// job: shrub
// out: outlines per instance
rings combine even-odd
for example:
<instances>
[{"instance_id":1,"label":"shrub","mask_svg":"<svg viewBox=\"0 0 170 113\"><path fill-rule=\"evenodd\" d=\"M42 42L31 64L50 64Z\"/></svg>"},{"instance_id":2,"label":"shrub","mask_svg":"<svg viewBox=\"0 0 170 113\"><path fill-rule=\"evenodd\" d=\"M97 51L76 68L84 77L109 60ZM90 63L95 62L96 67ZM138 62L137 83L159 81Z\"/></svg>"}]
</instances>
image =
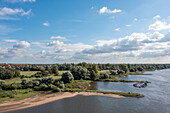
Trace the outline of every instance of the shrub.
<instances>
[{"instance_id":1,"label":"shrub","mask_svg":"<svg viewBox=\"0 0 170 113\"><path fill-rule=\"evenodd\" d=\"M52 90L57 87L52 84L51 83L48 87L49 90Z\"/></svg>"},{"instance_id":2,"label":"shrub","mask_svg":"<svg viewBox=\"0 0 170 113\"><path fill-rule=\"evenodd\" d=\"M108 79L109 78L109 74L107 73L100 73L100 79Z\"/></svg>"},{"instance_id":3,"label":"shrub","mask_svg":"<svg viewBox=\"0 0 170 113\"><path fill-rule=\"evenodd\" d=\"M65 82L63 83L72 83L74 79L74 78L71 72L66 72L62 74L62 79L61 80Z\"/></svg>"},{"instance_id":4,"label":"shrub","mask_svg":"<svg viewBox=\"0 0 170 113\"><path fill-rule=\"evenodd\" d=\"M117 75L118 74L117 71L111 70L110 73L112 75Z\"/></svg>"},{"instance_id":5,"label":"shrub","mask_svg":"<svg viewBox=\"0 0 170 113\"><path fill-rule=\"evenodd\" d=\"M62 89L66 87L65 86L64 84L60 84L59 87L60 88Z\"/></svg>"},{"instance_id":6,"label":"shrub","mask_svg":"<svg viewBox=\"0 0 170 113\"><path fill-rule=\"evenodd\" d=\"M125 71L121 70L119 70L117 71L118 75L121 74L125 74Z\"/></svg>"},{"instance_id":7,"label":"shrub","mask_svg":"<svg viewBox=\"0 0 170 113\"><path fill-rule=\"evenodd\" d=\"M44 91L49 90L49 87L45 84L44 83L39 86L35 86L34 89L40 91Z\"/></svg>"},{"instance_id":8,"label":"shrub","mask_svg":"<svg viewBox=\"0 0 170 113\"><path fill-rule=\"evenodd\" d=\"M57 87L58 88L54 88L53 91L54 92L60 92L61 90L61 89Z\"/></svg>"}]
</instances>

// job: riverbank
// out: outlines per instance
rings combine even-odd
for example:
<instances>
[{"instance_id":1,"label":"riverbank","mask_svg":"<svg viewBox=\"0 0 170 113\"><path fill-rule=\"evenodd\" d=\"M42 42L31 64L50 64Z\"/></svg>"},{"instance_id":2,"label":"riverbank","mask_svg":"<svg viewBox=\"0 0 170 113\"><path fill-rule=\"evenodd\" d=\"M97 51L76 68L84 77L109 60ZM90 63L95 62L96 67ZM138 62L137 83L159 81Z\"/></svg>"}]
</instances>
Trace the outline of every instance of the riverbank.
<instances>
[{"instance_id":1,"label":"riverbank","mask_svg":"<svg viewBox=\"0 0 170 113\"><path fill-rule=\"evenodd\" d=\"M102 80L97 80L95 81L108 82L133 82L133 83L137 82L144 83L145 82L150 83L152 82L146 81L141 81L135 80L131 80L117 79L100 79Z\"/></svg>"},{"instance_id":2,"label":"riverbank","mask_svg":"<svg viewBox=\"0 0 170 113\"><path fill-rule=\"evenodd\" d=\"M27 108L40 105L44 104L58 100L62 99L67 98L73 97L78 95L89 96L103 96L115 98L125 98L125 96L123 96L116 94L101 93L97 92L59 92L61 93L57 93L53 94L55 93L49 94L44 96L38 95L32 97L17 101L11 101L5 102L0 104L0 112L5 112L15 110Z\"/></svg>"}]
</instances>

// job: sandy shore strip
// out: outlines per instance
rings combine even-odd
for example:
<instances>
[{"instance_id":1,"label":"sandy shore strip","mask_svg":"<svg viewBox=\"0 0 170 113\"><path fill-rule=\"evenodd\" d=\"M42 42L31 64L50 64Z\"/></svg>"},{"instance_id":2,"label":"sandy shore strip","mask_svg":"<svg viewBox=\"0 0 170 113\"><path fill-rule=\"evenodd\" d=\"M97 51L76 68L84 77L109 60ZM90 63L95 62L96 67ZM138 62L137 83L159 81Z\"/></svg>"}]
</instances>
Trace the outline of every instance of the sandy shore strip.
<instances>
[{"instance_id":1,"label":"sandy shore strip","mask_svg":"<svg viewBox=\"0 0 170 113\"><path fill-rule=\"evenodd\" d=\"M107 94L92 92L62 92L60 93L50 94L43 96L37 95L32 97L17 101L13 101L5 102L0 104L0 112L3 112L15 110L26 108L27 108L43 104L54 101L62 99L67 98L73 97L78 95L89 96L96 96L96 95L109 97L118 98L128 98L126 97L114 94Z\"/></svg>"}]
</instances>

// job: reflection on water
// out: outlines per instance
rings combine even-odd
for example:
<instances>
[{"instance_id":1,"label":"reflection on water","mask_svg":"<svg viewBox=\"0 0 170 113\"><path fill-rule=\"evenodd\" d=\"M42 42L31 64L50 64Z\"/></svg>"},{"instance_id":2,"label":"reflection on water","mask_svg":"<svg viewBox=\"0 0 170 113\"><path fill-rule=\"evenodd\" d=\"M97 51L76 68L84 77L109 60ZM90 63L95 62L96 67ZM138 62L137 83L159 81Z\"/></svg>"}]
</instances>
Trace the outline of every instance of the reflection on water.
<instances>
[{"instance_id":1,"label":"reflection on water","mask_svg":"<svg viewBox=\"0 0 170 113\"><path fill-rule=\"evenodd\" d=\"M119 79L138 80L146 80L152 82L145 88L139 88L133 87L133 83L129 83L109 82L93 82L92 85L91 89L101 90L108 91L116 91L135 92L140 93L145 95L145 97L143 98L115 98L96 96L79 96L81 95L71 98L67 98L53 102L38 106L30 108L15 111L7 112L10 113L170 113L170 82L169 84L170 78L170 69L166 69L168 70L161 70L146 72L144 73L151 74L153 75L129 75L129 76L125 78L121 78Z\"/></svg>"}]
</instances>

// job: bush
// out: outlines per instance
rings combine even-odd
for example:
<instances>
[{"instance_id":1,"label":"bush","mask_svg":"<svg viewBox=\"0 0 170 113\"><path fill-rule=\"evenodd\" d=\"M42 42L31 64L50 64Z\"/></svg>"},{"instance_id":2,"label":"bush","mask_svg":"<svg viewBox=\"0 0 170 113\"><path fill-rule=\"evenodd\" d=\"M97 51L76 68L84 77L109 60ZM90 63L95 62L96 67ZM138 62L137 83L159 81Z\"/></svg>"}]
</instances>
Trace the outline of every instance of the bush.
<instances>
[{"instance_id":1,"label":"bush","mask_svg":"<svg viewBox=\"0 0 170 113\"><path fill-rule=\"evenodd\" d=\"M110 72L111 75L117 75L118 73L116 71L112 70Z\"/></svg>"},{"instance_id":2,"label":"bush","mask_svg":"<svg viewBox=\"0 0 170 113\"><path fill-rule=\"evenodd\" d=\"M59 87L60 88L62 89L66 87L65 86L64 84L60 84Z\"/></svg>"},{"instance_id":3,"label":"bush","mask_svg":"<svg viewBox=\"0 0 170 113\"><path fill-rule=\"evenodd\" d=\"M56 79L53 84L58 87L60 84L59 80Z\"/></svg>"},{"instance_id":4,"label":"bush","mask_svg":"<svg viewBox=\"0 0 170 113\"><path fill-rule=\"evenodd\" d=\"M117 71L118 75L121 74L125 74L125 71L121 70L119 70Z\"/></svg>"},{"instance_id":5,"label":"bush","mask_svg":"<svg viewBox=\"0 0 170 113\"><path fill-rule=\"evenodd\" d=\"M109 74L107 73L100 73L100 79L108 79L109 78Z\"/></svg>"},{"instance_id":6,"label":"bush","mask_svg":"<svg viewBox=\"0 0 170 113\"><path fill-rule=\"evenodd\" d=\"M33 81L29 81L28 79L24 78L24 80L23 78L21 83L23 86L23 88L32 88L33 86Z\"/></svg>"},{"instance_id":7,"label":"bush","mask_svg":"<svg viewBox=\"0 0 170 113\"><path fill-rule=\"evenodd\" d=\"M52 90L57 87L52 84L51 83L48 87L49 90Z\"/></svg>"},{"instance_id":8,"label":"bush","mask_svg":"<svg viewBox=\"0 0 170 113\"><path fill-rule=\"evenodd\" d=\"M63 83L72 83L74 79L74 78L71 72L66 72L62 74L62 79L61 80L65 82Z\"/></svg>"},{"instance_id":9,"label":"bush","mask_svg":"<svg viewBox=\"0 0 170 113\"><path fill-rule=\"evenodd\" d=\"M54 88L53 91L54 92L60 92L61 90L61 89L57 87L58 88Z\"/></svg>"},{"instance_id":10,"label":"bush","mask_svg":"<svg viewBox=\"0 0 170 113\"><path fill-rule=\"evenodd\" d=\"M49 87L45 84L44 83L39 86L35 86L34 89L35 90L41 91L45 91L49 90Z\"/></svg>"}]
</instances>

